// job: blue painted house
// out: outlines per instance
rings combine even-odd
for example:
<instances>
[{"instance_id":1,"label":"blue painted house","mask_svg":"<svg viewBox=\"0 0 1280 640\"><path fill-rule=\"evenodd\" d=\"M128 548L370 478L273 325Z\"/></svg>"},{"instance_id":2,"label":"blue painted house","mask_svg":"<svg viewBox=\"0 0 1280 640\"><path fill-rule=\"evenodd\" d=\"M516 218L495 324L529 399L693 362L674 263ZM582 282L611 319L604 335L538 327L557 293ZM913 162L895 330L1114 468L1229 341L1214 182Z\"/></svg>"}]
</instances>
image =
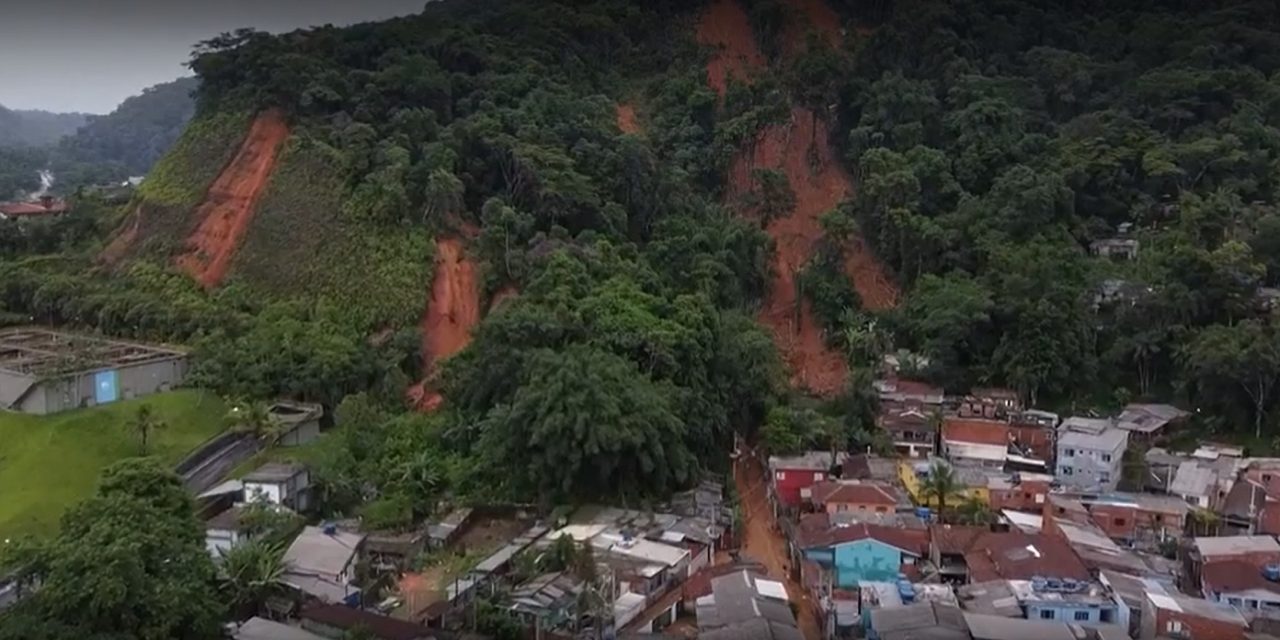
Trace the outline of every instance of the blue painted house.
<instances>
[{"instance_id":1,"label":"blue painted house","mask_svg":"<svg viewBox=\"0 0 1280 640\"><path fill-rule=\"evenodd\" d=\"M914 565L922 558L927 541L925 532L899 529L860 523L851 526L835 527L820 531L801 532L797 543L803 556L831 571L836 586L846 588L857 587L861 581L892 582L896 580L904 565Z\"/></svg>"},{"instance_id":2,"label":"blue painted house","mask_svg":"<svg viewBox=\"0 0 1280 640\"><path fill-rule=\"evenodd\" d=\"M996 580L966 585L957 590L957 595L965 611L983 614L1024 618L1028 620L1062 622L1076 624L1111 624L1128 626L1128 611L1110 589L1094 581L1037 577L1031 580Z\"/></svg>"}]
</instances>

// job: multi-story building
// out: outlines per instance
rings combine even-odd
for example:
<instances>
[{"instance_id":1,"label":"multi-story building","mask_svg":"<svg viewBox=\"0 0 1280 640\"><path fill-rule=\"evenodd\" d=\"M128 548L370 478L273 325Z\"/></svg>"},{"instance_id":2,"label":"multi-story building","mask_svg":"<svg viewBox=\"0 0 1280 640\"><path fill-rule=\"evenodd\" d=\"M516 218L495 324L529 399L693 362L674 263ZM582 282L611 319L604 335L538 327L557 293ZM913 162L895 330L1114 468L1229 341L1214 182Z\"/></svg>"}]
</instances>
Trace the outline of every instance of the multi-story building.
<instances>
[{"instance_id":1,"label":"multi-story building","mask_svg":"<svg viewBox=\"0 0 1280 640\"><path fill-rule=\"evenodd\" d=\"M1124 453L1128 442L1128 432L1114 426L1111 420L1074 417L1064 421L1058 430L1056 478L1063 486L1084 491L1101 492L1115 490L1122 474Z\"/></svg>"}]
</instances>

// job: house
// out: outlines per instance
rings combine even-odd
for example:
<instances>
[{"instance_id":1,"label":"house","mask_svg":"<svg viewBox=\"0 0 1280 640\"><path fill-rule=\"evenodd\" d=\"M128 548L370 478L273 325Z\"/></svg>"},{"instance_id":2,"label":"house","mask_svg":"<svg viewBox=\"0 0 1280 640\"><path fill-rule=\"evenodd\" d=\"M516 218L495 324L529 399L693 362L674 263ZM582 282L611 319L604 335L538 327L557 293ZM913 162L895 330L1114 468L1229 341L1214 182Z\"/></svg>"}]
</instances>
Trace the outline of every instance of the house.
<instances>
[{"instance_id":1,"label":"house","mask_svg":"<svg viewBox=\"0 0 1280 640\"><path fill-rule=\"evenodd\" d=\"M1127 625L1127 619L1123 619L1119 604L1104 585L1089 580L1081 581L1066 579L1035 578L1031 580L997 580L965 585L956 590L961 607L968 612L1029 620L1065 622L1079 624L1114 624Z\"/></svg>"},{"instance_id":2,"label":"house","mask_svg":"<svg viewBox=\"0 0 1280 640\"><path fill-rule=\"evenodd\" d=\"M1052 475L1019 472L1001 476L993 476L988 479L989 506L994 510L1012 510L1029 511L1039 513L1043 508L1055 480Z\"/></svg>"},{"instance_id":3,"label":"house","mask_svg":"<svg viewBox=\"0 0 1280 640\"><path fill-rule=\"evenodd\" d=\"M249 509L247 505L237 505L227 509L206 521L205 525L206 537L206 549L215 560L219 559L234 547L247 540L248 525L243 518Z\"/></svg>"},{"instance_id":4,"label":"house","mask_svg":"<svg viewBox=\"0 0 1280 640\"><path fill-rule=\"evenodd\" d=\"M964 613L964 619L972 640L1126 640L1130 637L1122 628L1112 625L1087 625L1083 623L1061 622L1042 620L1026 620L971 613Z\"/></svg>"},{"instance_id":5,"label":"house","mask_svg":"<svg viewBox=\"0 0 1280 640\"><path fill-rule=\"evenodd\" d=\"M931 525L929 529L929 558L944 582L964 584L968 581L968 569L965 563L965 554L972 550L979 539L990 531L988 527L949 525Z\"/></svg>"},{"instance_id":6,"label":"house","mask_svg":"<svg viewBox=\"0 0 1280 640\"><path fill-rule=\"evenodd\" d=\"M432 549L438 549L446 547L456 541L471 526L474 513L472 508L467 507L452 509L444 518L428 527L428 540Z\"/></svg>"},{"instance_id":7,"label":"house","mask_svg":"<svg viewBox=\"0 0 1280 640\"><path fill-rule=\"evenodd\" d=\"M1280 501L1267 491L1265 486L1246 475L1234 484L1219 508L1222 535L1280 534Z\"/></svg>"},{"instance_id":8,"label":"house","mask_svg":"<svg viewBox=\"0 0 1280 640\"><path fill-rule=\"evenodd\" d=\"M420 625L348 606L332 604L306 606L299 614L303 628L332 640L340 640L351 637L356 633L362 633L377 640L434 640L440 635L431 629Z\"/></svg>"},{"instance_id":9,"label":"house","mask_svg":"<svg viewBox=\"0 0 1280 640\"><path fill-rule=\"evenodd\" d=\"M926 552L928 541L924 531L914 531L859 523L849 526L835 527L824 530L802 530L796 543L805 558L815 562L831 571L836 585L845 588L856 587L863 581L893 581L904 567L917 564Z\"/></svg>"},{"instance_id":10,"label":"house","mask_svg":"<svg viewBox=\"0 0 1280 640\"><path fill-rule=\"evenodd\" d=\"M829 452L812 451L796 456L770 456L769 467L771 475L771 497L783 507L795 508L801 505L810 487L831 477L833 473L840 475L842 466L849 454L838 453L834 456Z\"/></svg>"},{"instance_id":11,"label":"house","mask_svg":"<svg viewBox=\"0 0 1280 640\"><path fill-rule=\"evenodd\" d=\"M841 477L845 479L870 480L888 484L895 484L899 482L899 465L897 460L864 453L847 456L843 465L843 472Z\"/></svg>"},{"instance_id":12,"label":"house","mask_svg":"<svg viewBox=\"0 0 1280 640\"><path fill-rule=\"evenodd\" d=\"M1010 438L1007 423L991 420L969 419L949 417L943 420L941 437L943 453L950 461L1003 470L1007 458Z\"/></svg>"},{"instance_id":13,"label":"house","mask_svg":"<svg viewBox=\"0 0 1280 640\"><path fill-rule=\"evenodd\" d=\"M1148 577L1138 577L1115 571L1104 569L1098 572L1098 581L1112 591L1120 608L1120 617L1128 620L1128 632L1131 637L1137 637L1142 624L1142 613L1149 593L1163 594L1176 589L1171 583L1167 583Z\"/></svg>"},{"instance_id":14,"label":"house","mask_svg":"<svg viewBox=\"0 0 1280 640\"><path fill-rule=\"evenodd\" d=\"M1085 513L1085 519L1076 519L1077 523L1090 522L1100 528L1108 537L1128 542L1144 541L1149 542L1182 535L1190 508L1184 501L1172 496L1117 492L1104 494L1056 493L1050 496L1049 503L1057 515L1065 515L1068 508L1079 505L1077 513Z\"/></svg>"},{"instance_id":15,"label":"house","mask_svg":"<svg viewBox=\"0 0 1280 640\"><path fill-rule=\"evenodd\" d=\"M1071 521L1061 520L1045 515L1042 532L1065 540L1072 551L1084 566L1091 571L1108 569L1136 575L1144 575L1152 571L1147 563L1133 551L1118 545L1112 540L1096 525L1091 522L1078 523Z\"/></svg>"},{"instance_id":16,"label":"house","mask_svg":"<svg viewBox=\"0 0 1280 640\"><path fill-rule=\"evenodd\" d=\"M937 427L933 415L935 409L925 410L921 404L883 403L877 421L878 426L887 433L895 449L899 454L909 458L924 458L934 454L937 435Z\"/></svg>"},{"instance_id":17,"label":"house","mask_svg":"<svg viewBox=\"0 0 1280 640\"><path fill-rule=\"evenodd\" d=\"M42 415L80 408L108 404L121 400L138 398L173 389L181 385L189 368L189 356L184 350L39 328L0 329L0 410Z\"/></svg>"},{"instance_id":18,"label":"house","mask_svg":"<svg viewBox=\"0 0 1280 640\"><path fill-rule=\"evenodd\" d=\"M1141 616L1141 624L1138 637L1142 640L1170 637L1177 638L1224 640L1246 640L1250 625L1240 611L1233 607L1171 592L1148 592Z\"/></svg>"},{"instance_id":19,"label":"house","mask_svg":"<svg viewBox=\"0 0 1280 640\"><path fill-rule=\"evenodd\" d=\"M970 640L971 637L961 609L957 607L933 602L925 602L905 606L873 609L866 618L866 639L871 640Z\"/></svg>"},{"instance_id":20,"label":"house","mask_svg":"<svg viewBox=\"0 0 1280 640\"><path fill-rule=\"evenodd\" d=\"M1090 250L1092 254L1101 257L1111 259L1133 260L1137 258L1140 244L1138 240L1130 238L1108 238L1095 241L1090 244Z\"/></svg>"},{"instance_id":21,"label":"house","mask_svg":"<svg viewBox=\"0 0 1280 640\"><path fill-rule=\"evenodd\" d=\"M1202 587L1202 568L1210 563L1231 560L1242 561L1254 567L1280 563L1280 543L1272 536L1256 536L1245 536L1196 537L1185 556L1183 570L1184 584L1189 590Z\"/></svg>"},{"instance_id":22,"label":"house","mask_svg":"<svg viewBox=\"0 0 1280 640\"><path fill-rule=\"evenodd\" d=\"M873 384L878 393L880 400L886 403L907 403L925 406L939 406L944 402L945 396L942 389L923 382L899 379L895 377L886 379L876 380Z\"/></svg>"},{"instance_id":23,"label":"house","mask_svg":"<svg viewBox=\"0 0 1280 640\"><path fill-rule=\"evenodd\" d=\"M1201 569L1201 592L1206 599L1238 608L1247 612L1261 610L1280 611L1280 564L1265 564L1260 567L1245 560L1234 559L1208 562Z\"/></svg>"},{"instance_id":24,"label":"house","mask_svg":"<svg viewBox=\"0 0 1280 640\"><path fill-rule=\"evenodd\" d=\"M286 625L259 617L253 617L236 627L231 636L232 640L325 640L323 636L316 635L303 629Z\"/></svg>"},{"instance_id":25,"label":"house","mask_svg":"<svg viewBox=\"0 0 1280 640\"><path fill-rule=\"evenodd\" d=\"M1058 427L1057 444L1057 465L1056 476L1063 486L1085 491L1115 491L1122 474L1124 453L1128 443L1128 432L1113 426L1110 420L1073 417L1066 420Z\"/></svg>"},{"instance_id":26,"label":"house","mask_svg":"<svg viewBox=\"0 0 1280 640\"><path fill-rule=\"evenodd\" d=\"M1150 443L1165 435L1168 426L1183 420L1191 414L1169 404L1129 404L1116 419L1116 426L1129 432L1131 441Z\"/></svg>"},{"instance_id":27,"label":"house","mask_svg":"<svg viewBox=\"0 0 1280 640\"><path fill-rule=\"evenodd\" d=\"M419 528L407 531L371 531L367 533L364 551L370 567L378 571L397 572L409 570L426 549L427 533Z\"/></svg>"},{"instance_id":28,"label":"house","mask_svg":"<svg viewBox=\"0 0 1280 640\"><path fill-rule=\"evenodd\" d=\"M519 585L510 593L508 610L528 628L551 630L562 628L577 622L577 603L586 586L584 582L570 573L562 572L552 572L535 577Z\"/></svg>"},{"instance_id":29,"label":"house","mask_svg":"<svg viewBox=\"0 0 1280 640\"><path fill-rule=\"evenodd\" d=\"M1167 492L1184 500L1189 504L1206 510L1217 510L1223 503L1233 487L1244 464L1241 460L1233 458L1221 458L1214 460L1191 459L1180 462L1167 488Z\"/></svg>"},{"instance_id":30,"label":"house","mask_svg":"<svg viewBox=\"0 0 1280 640\"><path fill-rule=\"evenodd\" d=\"M0 221L19 221L57 216L67 213L72 209L65 200L57 199L50 196L43 196L39 200L31 202L6 202L0 203Z\"/></svg>"},{"instance_id":31,"label":"house","mask_svg":"<svg viewBox=\"0 0 1280 640\"><path fill-rule=\"evenodd\" d=\"M740 640L744 638L755 640L803 640L783 583L767 579L753 572L744 570L711 579L711 594L697 599L697 614L698 637L705 640Z\"/></svg>"},{"instance_id":32,"label":"house","mask_svg":"<svg viewBox=\"0 0 1280 640\"><path fill-rule=\"evenodd\" d=\"M1001 579L1031 580L1037 578L1086 581L1092 576L1065 539L1045 534L1029 534L1011 531L1007 532L986 532L976 537L964 555L964 561L970 582L978 582Z\"/></svg>"},{"instance_id":33,"label":"house","mask_svg":"<svg viewBox=\"0 0 1280 640\"><path fill-rule=\"evenodd\" d=\"M825 481L814 485L811 489L811 499L817 509L830 513L851 512L874 513L893 513L900 510L910 511L912 506L909 500L893 486L879 482L856 480L839 480L837 481Z\"/></svg>"},{"instance_id":34,"label":"house","mask_svg":"<svg viewBox=\"0 0 1280 640\"><path fill-rule=\"evenodd\" d=\"M915 462L903 460L899 464L899 481L915 503L931 507L936 505L937 497L926 495L925 485L935 465L941 465L949 468L957 484L960 488L955 495L948 497L948 505L954 505L970 499L989 505L988 483L992 475L1006 475L1003 471L986 467L964 466L955 465L944 459L934 458Z\"/></svg>"},{"instance_id":35,"label":"house","mask_svg":"<svg viewBox=\"0 0 1280 640\"><path fill-rule=\"evenodd\" d=\"M362 534L338 530L334 525L329 524L322 527L306 526L286 551L283 560L286 569L282 582L324 603L350 602L360 594L359 588L354 585L356 564L361 554L365 538Z\"/></svg>"},{"instance_id":36,"label":"house","mask_svg":"<svg viewBox=\"0 0 1280 640\"><path fill-rule=\"evenodd\" d=\"M260 501L287 507L296 511L304 511L310 506L310 476L307 468L302 464L271 462L263 465L243 478L245 500L251 502Z\"/></svg>"},{"instance_id":37,"label":"house","mask_svg":"<svg viewBox=\"0 0 1280 640\"><path fill-rule=\"evenodd\" d=\"M287 401L278 401L267 407L268 416L280 427L276 444L285 447L299 446L312 442L320 436L321 426L320 421L324 412L323 407L318 404Z\"/></svg>"}]
</instances>

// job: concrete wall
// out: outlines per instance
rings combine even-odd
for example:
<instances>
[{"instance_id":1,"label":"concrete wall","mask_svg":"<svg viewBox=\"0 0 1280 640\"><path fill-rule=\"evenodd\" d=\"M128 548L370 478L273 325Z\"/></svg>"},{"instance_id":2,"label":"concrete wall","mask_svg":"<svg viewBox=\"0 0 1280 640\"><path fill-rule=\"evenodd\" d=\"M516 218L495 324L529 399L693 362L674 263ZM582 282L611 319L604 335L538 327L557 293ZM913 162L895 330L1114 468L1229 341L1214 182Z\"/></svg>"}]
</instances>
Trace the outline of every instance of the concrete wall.
<instances>
[{"instance_id":1,"label":"concrete wall","mask_svg":"<svg viewBox=\"0 0 1280 640\"><path fill-rule=\"evenodd\" d=\"M834 546L834 550L826 549L812 549L804 551L806 558L833 568L837 587L856 587L860 581L874 581L883 582L896 580L905 559L915 560L904 554L898 549L874 539L864 539Z\"/></svg>"},{"instance_id":2,"label":"concrete wall","mask_svg":"<svg viewBox=\"0 0 1280 640\"><path fill-rule=\"evenodd\" d=\"M144 397L159 392L167 391L179 386L185 378L189 366L187 357L177 357L172 359L116 368L118 397L122 400ZM95 405L96 382L95 377L101 369L44 381L32 393L33 397L39 389L43 391L43 402L33 401L22 406L25 413L47 414Z\"/></svg>"},{"instance_id":3,"label":"concrete wall","mask_svg":"<svg viewBox=\"0 0 1280 640\"><path fill-rule=\"evenodd\" d=\"M1127 442L1113 450L1106 451L1080 446L1065 446L1059 443L1058 447L1057 470L1056 476L1061 485L1088 491L1115 491L1122 474L1123 455ZM1070 468L1070 475L1064 470ZM1069 450L1073 455L1065 455Z\"/></svg>"}]
</instances>

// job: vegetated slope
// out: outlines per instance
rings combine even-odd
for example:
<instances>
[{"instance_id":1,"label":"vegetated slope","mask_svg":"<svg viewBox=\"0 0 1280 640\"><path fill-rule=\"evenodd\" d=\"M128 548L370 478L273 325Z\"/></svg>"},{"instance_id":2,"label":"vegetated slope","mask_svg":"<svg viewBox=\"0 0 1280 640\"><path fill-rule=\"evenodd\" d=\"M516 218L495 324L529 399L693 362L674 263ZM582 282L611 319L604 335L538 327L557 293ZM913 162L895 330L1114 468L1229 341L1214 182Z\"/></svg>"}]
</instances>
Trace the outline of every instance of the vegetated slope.
<instances>
[{"instance_id":1,"label":"vegetated slope","mask_svg":"<svg viewBox=\"0 0 1280 640\"><path fill-rule=\"evenodd\" d=\"M444 398L429 388L439 362L459 352L469 344L474 329L481 319L478 268L474 261L466 255L461 241L455 238L441 238L436 243L435 267L429 300L421 322L424 381L409 391L411 404L420 410L429 411L438 407Z\"/></svg>"},{"instance_id":2,"label":"vegetated slope","mask_svg":"<svg viewBox=\"0 0 1280 640\"><path fill-rule=\"evenodd\" d=\"M403 327L416 320L422 309L423 291L430 279L430 261L433 250L429 235L424 230L365 224L344 214L342 207L345 186L342 154L327 144L294 134L282 147L269 183L260 196L245 236L231 263L227 279L273 299L324 300L358 327Z\"/></svg>"},{"instance_id":3,"label":"vegetated slope","mask_svg":"<svg viewBox=\"0 0 1280 640\"><path fill-rule=\"evenodd\" d=\"M12 110L0 105L0 147L44 147L55 143L62 137L73 133L86 122L87 115L79 113L54 113L36 110Z\"/></svg>"},{"instance_id":4,"label":"vegetated slope","mask_svg":"<svg viewBox=\"0 0 1280 640\"><path fill-rule=\"evenodd\" d=\"M141 405L151 406L156 417L169 425L150 436L149 453L173 464L201 443L221 431L226 408L217 394L183 390L107 405L47 416L0 413L0 437L5 443L4 464L0 466L0 491L5 497L0 503L0 538L16 537L23 534L44 534L56 530L62 512L92 493L102 469L117 460L138 455L140 443L128 425Z\"/></svg>"},{"instance_id":5,"label":"vegetated slope","mask_svg":"<svg viewBox=\"0 0 1280 640\"><path fill-rule=\"evenodd\" d=\"M826 124L804 109L794 107L789 123L770 126L760 133L750 147L739 152L731 163L728 192L730 200L750 189L753 168L782 168L795 194L795 209L771 222L766 230L775 243L772 280L769 284L759 319L770 328L791 374L793 384L820 395L831 395L841 390L847 374L842 356L828 348L808 300L799 294L795 277L811 257L823 234L818 218L837 204L847 193L848 183L840 171L828 146ZM698 28L699 41L717 48L707 67L708 83L723 96L727 72L747 78L750 72L764 67L764 57L756 46L747 16L740 5L732 0L715 2L703 15ZM810 163L810 143L816 143L813 167Z\"/></svg>"},{"instance_id":6,"label":"vegetated slope","mask_svg":"<svg viewBox=\"0 0 1280 640\"><path fill-rule=\"evenodd\" d=\"M178 264L204 286L209 287L218 285L225 276L235 252L249 225L259 198L271 175L278 150L288 135L289 130L282 111L268 110L259 114L236 155L211 186L204 202L196 214L201 223L188 240L188 251L177 259Z\"/></svg>"}]
</instances>

